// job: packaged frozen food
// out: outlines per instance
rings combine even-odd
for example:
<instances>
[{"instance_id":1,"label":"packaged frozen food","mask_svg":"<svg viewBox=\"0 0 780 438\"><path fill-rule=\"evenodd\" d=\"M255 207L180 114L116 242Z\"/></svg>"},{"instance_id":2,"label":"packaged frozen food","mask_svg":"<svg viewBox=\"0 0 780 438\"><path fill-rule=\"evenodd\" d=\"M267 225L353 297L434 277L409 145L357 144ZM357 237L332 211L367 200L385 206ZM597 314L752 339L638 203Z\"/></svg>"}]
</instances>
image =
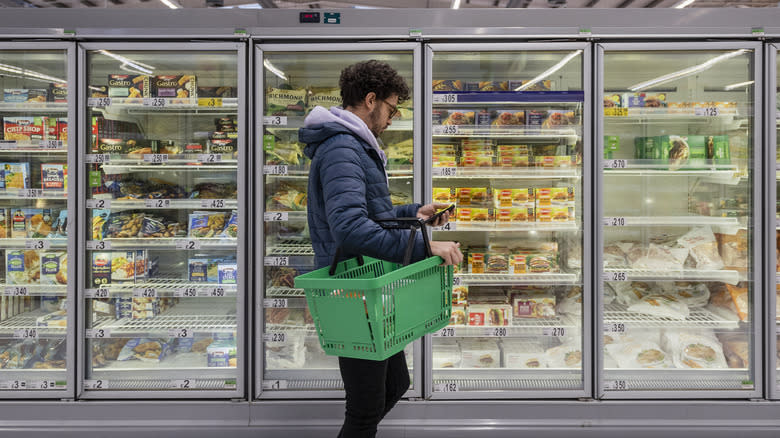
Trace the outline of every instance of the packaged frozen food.
<instances>
[{"instance_id":1,"label":"packaged frozen food","mask_svg":"<svg viewBox=\"0 0 780 438\"><path fill-rule=\"evenodd\" d=\"M54 219L51 209L24 209L25 221L26 237L33 238L42 238L49 237L52 232Z\"/></svg>"},{"instance_id":2,"label":"packaged frozen food","mask_svg":"<svg viewBox=\"0 0 780 438\"><path fill-rule=\"evenodd\" d=\"M469 304L468 308L469 326L509 326L511 321L512 307L507 304Z\"/></svg>"},{"instance_id":3,"label":"packaged frozen food","mask_svg":"<svg viewBox=\"0 0 780 438\"><path fill-rule=\"evenodd\" d=\"M150 77L145 75L112 74L108 76L108 97L117 98L137 98L150 97Z\"/></svg>"},{"instance_id":4,"label":"packaged frozen food","mask_svg":"<svg viewBox=\"0 0 780 438\"><path fill-rule=\"evenodd\" d=\"M554 254L550 253L531 253L526 256L527 270L528 273L538 273L557 272L557 265Z\"/></svg>"},{"instance_id":5,"label":"packaged frozen food","mask_svg":"<svg viewBox=\"0 0 780 438\"><path fill-rule=\"evenodd\" d=\"M750 369L750 348L747 335L740 333L720 333L716 335L723 347L724 354L729 368Z\"/></svg>"},{"instance_id":6,"label":"packaged frozen food","mask_svg":"<svg viewBox=\"0 0 780 438\"><path fill-rule=\"evenodd\" d=\"M219 263L218 266L218 283L223 284L237 284L237 263Z\"/></svg>"},{"instance_id":7,"label":"packaged frozen food","mask_svg":"<svg viewBox=\"0 0 780 438\"><path fill-rule=\"evenodd\" d=\"M558 346L546 350L545 355L547 366L550 368L580 368L582 365L582 354L581 347L578 342L571 341Z\"/></svg>"},{"instance_id":8,"label":"packaged frozen food","mask_svg":"<svg viewBox=\"0 0 780 438\"><path fill-rule=\"evenodd\" d=\"M555 129L564 126L575 125L579 123L578 119L574 111L558 110L548 110L545 118L541 126L546 129Z\"/></svg>"},{"instance_id":9,"label":"packaged frozen food","mask_svg":"<svg viewBox=\"0 0 780 438\"><path fill-rule=\"evenodd\" d=\"M743 271L747 269L749 259L749 250L747 230L740 230L735 234L715 234L719 248L719 252L723 261L725 269L733 269ZM780 258L778 259L780 263Z\"/></svg>"},{"instance_id":10,"label":"packaged frozen food","mask_svg":"<svg viewBox=\"0 0 780 438\"><path fill-rule=\"evenodd\" d=\"M480 274L485 273L486 252L484 249L474 248L469 250L468 255L468 273L473 274ZM459 221L461 220L459 216Z\"/></svg>"},{"instance_id":11,"label":"packaged frozen food","mask_svg":"<svg viewBox=\"0 0 780 438\"><path fill-rule=\"evenodd\" d=\"M433 354L432 357L433 363L432 361L433 368L459 368L461 363L461 352L460 348L457 344L453 345L443 345L439 343L433 343L432 350Z\"/></svg>"},{"instance_id":12,"label":"packaged frozen food","mask_svg":"<svg viewBox=\"0 0 780 438\"><path fill-rule=\"evenodd\" d=\"M195 75L157 75L151 81L151 97L174 98L197 98L197 80Z\"/></svg>"},{"instance_id":13,"label":"packaged frozen food","mask_svg":"<svg viewBox=\"0 0 780 438\"><path fill-rule=\"evenodd\" d=\"M724 284L720 283L712 286L711 292L712 294L710 303L714 306L731 311L737 315L741 321L748 321L750 312L750 303L748 289L747 287L734 286L729 284Z\"/></svg>"},{"instance_id":14,"label":"packaged frozen food","mask_svg":"<svg viewBox=\"0 0 780 438\"><path fill-rule=\"evenodd\" d=\"M341 92L339 88L317 88L313 87L309 89L307 103L308 112L316 106L320 106L327 108L334 106L340 107L342 104Z\"/></svg>"},{"instance_id":15,"label":"packaged frozen food","mask_svg":"<svg viewBox=\"0 0 780 438\"><path fill-rule=\"evenodd\" d=\"M679 301L674 296L661 294L653 294L642 297L639 302L632 305L626 309L630 312L634 312L659 317L663 317L678 320L685 320L689 315L689 309L687 305Z\"/></svg>"},{"instance_id":16,"label":"packaged frozen food","mask_svg":"<svg viewBox=\"0 0 780 438\"><path fill-rule=\"evenodd\" d=\"M225 228L225 216L223 212L195 212L189 215L189 236L192 237L204 238L213 237L222 232Z\"/></svg>"},{"instance_id":17,"label":"packaged frozen food","mask_svg":"<svg viewBox=\"0 0 780 438\"><path fill-rule=\"evenodd\" d=\"M433 80L432 86L434 91L464 91L464 86L462 81L458 80L444 79L446 80Z\"/></svg>"},{"instance_id":18,"label":"packaged frozen food","mask_svg":"<svg viewBox=\"0 0 780 438\"><path fill-rule=\"evenodd\" d=\"M159 362L165 359L172 351L172 347L165 339L135 338L127 342L117 356L117 361L138 360L149 362Z\"/></svg>"},{"instance_id":19,"label":"packaged frozen food","mask_svg":"<svg viewBox=\"0 0 780 438\"><path fill-rule=\"evenodd\" d=\"M728 366L720 342L712 335L706 335L695 333L682 332L667 330L663 335L662 341L664 350L670 353L675 367L680 368L727 368Z\"/></svg>"},{"instance_id":20,"label":"packaged frozen food","mask_svg":"<svg viewBox=\"0 0 780 438\"><path fill-rule=\"evenodd\" d=\"M451 314L449 325L457 325L461 326L466 325L469 320L468 315L467 304L453 304Z\"/></svg>"},{"instance_id":21,"label":"packaged frozen food","mask_svg":"<svg viewBox=\"0 0 780 438\"><path fill-rule=\"evenodd\" d=\"M491 124L496 127L507 126L520 126L525 125L525 111L506 110L504 111L496 111Z\"/></svg>"},{"instance_id":22,"label":"packaged frozen food","mask_svg":"<svg viewBox=\"0 0 780 438\"><path fill-rule=\"evenodd\" d=\"M49 251L40 253L41 262L41 284L50 285L67 285L67 275L68 257L66 252L62 251Z\"/></svg>"},{"instance_id":23,"label":"packaged frozen food","mask_svg":"<svg viewBox=\"0 0 780 438\"><path fill-rule=\"evenodd\" d=\"M668 355L657 343L650 341L636 341L634 342L616 343L605 345L605 349L611 357L615 359L618 364L619 368L627 368L631 369L646 368L672 368L672 362Z\"/></svg>"},{"instance_id":24,"label":"packaged frozen food","mask_svg":"<svg viewBox=\"0 0 780 438\"><path fill-rule=\"evenodd\" d=\"M270 369L295 369L303 367L305 363L305 350L304 345L305 331L291 331L286 334L284 343L265 343L266 357L266 367Z\"/></svg>"},{"instance_id":25,"label":"packaged frozen food","mask_svg":"<svg viewBox=\"0 0 780 438\"><path fill-rule=\"evenodd\" d=\"M524 294L514 295L512 303L513 311L513 317L520 318L551 318L556 316L556 298L554 294L550 293L542 293L538 294L530 293Z\"/></svg>"},{"instance_id":26,"label":"packaged frozen food","mask_svg":"<svg viewBox=\"0 0 780 438\"><path fill-rule=\"evenodd\" d=\"M463 304L467 304L468 300L468 295L469 287L466 285L459 285L453 286L452 295L452 304L455 305Z\"/></svg>"},{"instance_id":27,"label":"packaged frozen food","mask_svg":"<svg viewBox=\"0 0 780 438\"><path fill-rule=\"evenodd\" d=\"M189 259L188 264L189 282L208 282L208 269L209 259L196 258L194 259Z\"/></svg>"},{"instance_id":28,"label":"packaged frozen food","mask_svg":"<svg viewBox=\"0 0 780 438\"><path fill-rule=\"evenodd\" d=\"M40 274L41 260L38 251L30 250L6 250L6 284L39 284L41 272Z\"/></svg>"},{"instance_id":29,"label":"packaged frozen food","mask_svg":"<svg viewBox=\"0 0 780 438\"><path fill-rule=\"evenodd\" d=\"M546 362L545 351L541 343L533 341L528 341L509 339L503 339L501 342L503 357L503 364L505 368L524 369L529 369L542 368L546 367Z\"/></svg>"},{"instance_id":30,"label":"packaged frozen food","mask_svg":"<svg viewBox=\"0 0 780 438\"><path fill-rule=\"evenodd\" d=\"M474 125L474 121L475 113L474 111L460 110L462 111L455 111L449 112L448 116L443 120L442 125Z\"/></svg>"},{"instance_id":31,"label":"packaged frozen food","mask_svg":"<svg viewBox=\"0 0 780 438\"><path fill-rule=\"evenodd\" d=\"M21 142L30 142L34 140L43 140L46 136L47 117L2 117L3 127L3 139Z\"/></svg>"},{"instance_id":32,"label":"packaged frozen food","mask_svg":"<svg viewBox=\"0 0 780 438\"><path fill-rule=\"evenodd\" d=\"M269 88L266 94L266 109L267 115L280 116L302 116L305 114L307 90L303 89L294 89L286 85L284 88Z\"/></svg>"},{"instance_id":33,"label":"packaged frozen food","mask_svg":"<svg viewBox=\"0 0 780 438\"><path fill-rule=\"evenodd\" d=\"M582 289L578 285L569 289L558 303L558 307L557 308L558 312L565 314L578 316L582 314Z\"/></svg>"},{"instance_id":34,"label":"packaged frozen food","mask_svg":"<svg viewBox=\"0 0 780 438\"><path fill-rule=\"evenodd\" d=\"M62 191L65 187L65 170L66 164L60 164L46 163L41 165L41 176L42 184L41 186L43 190L49 190Z\"/></svg>"},{"instance_id":35,"label":"packaged frozen food","mask_svg":"<svg viewBox=\"0 0 780 438\"><path fill-rule=\"evenodd\" d=\"M11 238L11 222L10 211L4 208L0 208L0 238Z\"/></svg>"},{"instance_id":36,"label":"packaged frozen food","mask_svg":"<svg viewBox=\"0 0 780 438\"><path fill-rule=\"evenodd\" d=\"M29 178L30 172L29 163L4 163L4 169L5 189L23 189L31 187Z\"/></svg>"},{"instance_id":37,"label":"packaged frozen food","mask_svg":"<svg viewBox=\"0 0 780 438\"><path fill-rule=\"evenodd\" d=\"M688 249L690 255L696 263L696 268L706 270L718 270L723 268L724 264L718 251L718 246L717 241L710 227L697 227L680 237L677 241L680 245Z\"/></svg>"},{"instance_id":38,"label":"packaged frozen food","mask_svg":"<svg viewBox=\"0 0 780 438\"><path fill-rule=\"evenodd\" d=\"M122 283L129 282L131 283L135 281L135 251L113 251L111 254L111 283Z\"/></svg>"},{"instance_id":39,"label":"packaged frozen food","mask_svg":"<svg viewBox=\"0 0 780 438\"><path fill-rule=\"evenodd\" d=\"M461 345L461 368L499 368L501 356L499 347L495 341L484 340L480 341L470 341L464 341Z\"/></svg>"},{"instance_id":40,"label":"packaged frozen food","mask_svg":"<svg viewBox=\"0 0 780 438\"><path fill-rule=\"evenodd\" d=\"M225 227L220 235L221 237L236 238L238 233L238 212L234 210L231 214L225 226Z\"/></svg>"},{"instance_id":41,"label":"packaged frozen food","mask_svg":"<svg viewBox=\"0 0 780 438\"><path fill-rule=\"evenodd\" d=\"M664 294L673 296L690 308L702 307L708 304L710 297L710 292L704 283L693 283L678 281L676 282L658 282L657 284Z\"/></svg>"},{"instance_id":42,"label":"packaged frozen food","mask_svg":"<svg viewBox=\"0 0 780 438\"><path fill-rule=\"evenodd\" d=\"M675 248L664 245L658 245L650 242L648 249L641 251L641 256L631 263L633 268L660 270L683 270L684 264L689 252L687 248Z\"/></svg>"}]
</instances>

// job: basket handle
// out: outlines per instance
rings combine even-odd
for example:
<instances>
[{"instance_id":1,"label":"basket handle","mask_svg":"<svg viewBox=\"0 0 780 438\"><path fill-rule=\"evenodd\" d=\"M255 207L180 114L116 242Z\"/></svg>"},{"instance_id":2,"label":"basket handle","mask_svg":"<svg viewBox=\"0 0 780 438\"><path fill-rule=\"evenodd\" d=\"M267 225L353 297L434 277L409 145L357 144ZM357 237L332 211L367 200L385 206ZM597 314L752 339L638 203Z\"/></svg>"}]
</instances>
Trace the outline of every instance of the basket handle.
<instances>
[{"instance_id":1,"label":"basket handle","mask_svg":"<svg viewBox=\"0 0 780 438\"><path fill-rule=\"evenodd\" d=\"M417 228L421 229L427 257L432 257L432 252L426 228L426 222L424 219L408 217L408 218L371 219L385 229L411 229L407 246L404 254L403 265L405 266L409 265L414 248L415 239ZM334 276L338 265L338 261L341 255L342 247L338 246L329 270L329 275ZM365 263L361 254L357 256L358 265L361 266Z\"/></svg>"}]
</instances>

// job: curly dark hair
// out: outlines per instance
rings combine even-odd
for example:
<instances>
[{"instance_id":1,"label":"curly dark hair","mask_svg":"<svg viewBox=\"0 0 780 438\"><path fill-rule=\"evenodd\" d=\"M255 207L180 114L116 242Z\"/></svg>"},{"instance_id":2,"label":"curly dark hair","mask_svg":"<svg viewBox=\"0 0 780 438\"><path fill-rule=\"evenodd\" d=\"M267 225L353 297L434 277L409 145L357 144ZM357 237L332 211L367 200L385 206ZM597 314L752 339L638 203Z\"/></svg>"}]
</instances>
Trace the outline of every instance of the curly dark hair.
<instances>
[{"instance_id":1,"label":"curly dark hair","mask_svg":"<svg viewBox=\"0 0 780 438\"><path fill-rule=\"evenodd\" d=\"M342 99L344 107L359 105L370 91L376 93L378 99L386 99L396 93L399 98L399 103L409 99L410 90L403 78L389 64L375 60L369 60L354 64L342 70L339 81Z\"/></svg>"}]
</instances>

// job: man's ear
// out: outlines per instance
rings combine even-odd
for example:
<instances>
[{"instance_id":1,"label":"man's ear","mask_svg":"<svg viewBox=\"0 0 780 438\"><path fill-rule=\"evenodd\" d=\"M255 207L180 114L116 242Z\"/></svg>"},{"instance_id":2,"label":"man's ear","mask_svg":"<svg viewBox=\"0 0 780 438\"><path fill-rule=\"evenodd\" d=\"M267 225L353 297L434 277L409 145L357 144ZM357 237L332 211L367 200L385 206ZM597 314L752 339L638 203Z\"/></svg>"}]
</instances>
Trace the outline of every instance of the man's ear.
<instances>
[{"instance_id":1,"label":"man's ear","mask_svg":"<svg viewBox=\"0 0 780 438\"><path fill-rule=\"evenodd\" d=\"M377 104L377 97L376 93L372 91L372 92L367 93L367 94L364 98L363 103L368 110L372 111Z\"/></svg>"}]
</instances>

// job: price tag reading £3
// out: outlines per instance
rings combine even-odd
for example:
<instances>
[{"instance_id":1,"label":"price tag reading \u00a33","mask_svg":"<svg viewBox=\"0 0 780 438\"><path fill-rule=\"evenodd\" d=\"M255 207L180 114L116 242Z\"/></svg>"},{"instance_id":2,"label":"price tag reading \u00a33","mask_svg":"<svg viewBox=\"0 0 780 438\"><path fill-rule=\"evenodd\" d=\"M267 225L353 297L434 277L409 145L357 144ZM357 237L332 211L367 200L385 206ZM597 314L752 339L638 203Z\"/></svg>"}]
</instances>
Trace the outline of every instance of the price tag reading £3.
<instances>
[{"instance_id":1,"label":"price tag reading \u00a33","mask_svg":"<svg viewBox=\"0 0 780 438\"><path fill-rule=\"evenodd\" d=\"M263 116L263 125L270 126L287 126L287 116Z\"/></svg>"}]
</instances>

